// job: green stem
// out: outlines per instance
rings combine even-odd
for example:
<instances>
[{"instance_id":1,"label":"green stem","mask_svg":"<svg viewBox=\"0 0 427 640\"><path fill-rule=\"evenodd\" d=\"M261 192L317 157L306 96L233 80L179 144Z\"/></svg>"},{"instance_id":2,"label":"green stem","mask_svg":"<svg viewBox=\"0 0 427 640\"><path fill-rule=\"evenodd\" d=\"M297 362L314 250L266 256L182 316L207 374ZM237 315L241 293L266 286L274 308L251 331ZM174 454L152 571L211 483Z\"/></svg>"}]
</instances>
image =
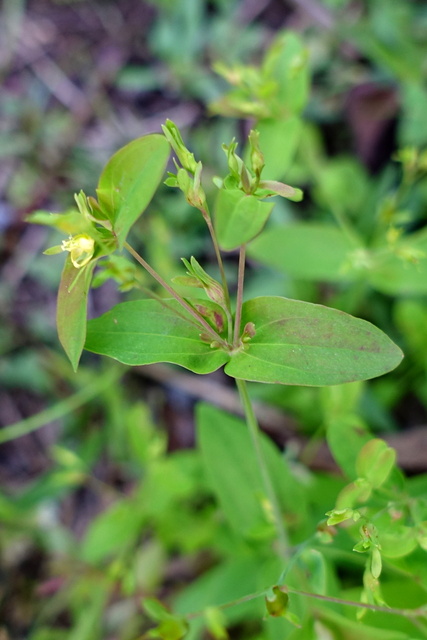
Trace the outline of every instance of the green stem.
<instances>
[{"instance_id":1,"label":"green stem","mask_svg":"<svg viewBox=\"0 0 427 640\"><path fill-rule=\"evenodd\" d=\"M366 609L375 612L379 612L394 615L399 615L413 620L417 618L425 617L427 613L426 607L422 606L415 609L407 609L383 606L349 600L308 592L302 591L285 586L280 586L280 590L284 592L324 601L352 607ZM267 596L269 589L263 589L263 590L246 595L228 602L217 605L217 608L222 610L233 607L248 601ZM189 613L185 615L186 619L191 620L205 615L206 609Z\"/></svg>"},{"instance_id":2,"label":"green stem","mask_svg":"<svg viewBox=\"0 0 427 640\"><path fill-rule=\"evenodd\" d=\"M223 262L215 231L214 229L209 211L206 209L201 209L201 212L206 223L211 237L218 265L220 272L222 284L224 292L225 299L228 309L230 309L230 298L226 276Z\"/></svg>"},{"instance_id":3,"label":"green stem","mask_svg":"<svg viewBox=\"0 0 427 640\"><path fill-rule=\"evenodd\" d=\"M243 294L244 279L245 271L245 267L246 245L241 245L239 253L238 280L236 304L234 331L233 345L236 350L239 346L241 318L242 314Z\"/></svg>"},{"instance_id":4,"label":"green stem","mask_svg":"<svg viewBox=\"0 0 427 640\"><path fill-rule=\"evenodd\" d=\"M289 547L287 535L283 520L279 502L268 468L263 452L259 435L259 427L247 389L246 381L241 379L236 378L236 383L239 393L253 445L264 485L265 492L273 510L274 523L276 528L279 547L279 553L282 558L289 558Z\"/></svg>"},{"instance_id":5,"label":"green stem","mask_svg":"<svg viewBox=\"0 0 427 640\"><path fill-rule=\"evenodd\" d=\"M30 433L74 411L111 386L123 375L125 369L121 367L113 367L104 374L93 379L94 381L72 395L44 410L28 418L5 427L0 432L0 444L17 438Z\"/></svg>"},{"instance_id":6,"label":"green stem","mask_svg":"<svg viewBox=\"0 0 427 640\"><path fill-rule=\"evenodd\" d=\"M318 594L295 589L285 586L281 586L280 589L286 593L290 593L316 599L348 606L367 609L372 611L405 616L403 617L413 618L426 616L427 612L426 608L422 606L415 609L404 609L359 602Z\"/></svg>"},{"instance_id":7,"label":"green stem","mask_svg":"<svg viewBox=\"0 0 427 640\"><path fill-rule=\"evenodd\" d=\"M139 253L135 251L129 243L125 242L124 246L140 265L177 301L204 329L209 335L225 349L227 349L228 345L200 314L175 291L142 257Z\"/></svg>"}]
</instances>

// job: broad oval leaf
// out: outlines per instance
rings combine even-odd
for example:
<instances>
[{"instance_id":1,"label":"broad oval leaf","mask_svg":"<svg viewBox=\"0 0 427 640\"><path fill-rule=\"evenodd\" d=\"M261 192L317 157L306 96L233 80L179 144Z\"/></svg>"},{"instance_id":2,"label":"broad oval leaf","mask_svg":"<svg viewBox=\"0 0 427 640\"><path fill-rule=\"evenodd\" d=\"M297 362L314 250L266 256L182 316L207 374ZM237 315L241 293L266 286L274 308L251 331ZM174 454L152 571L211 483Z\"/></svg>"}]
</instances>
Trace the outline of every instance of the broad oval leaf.
<instances>
[{"instance_id":1,"label":"broad oval leaf","mask_svg":"<svg viewBox=\"0 0 427 640\"><path fill-rule=\"evenodd\" d=\"M58 292L57 305L57 329L59 339L75 371L76 371L84 345L86 336L87 299L94 268L95 260L81 269L75 269L68 254L64 267Z\"/></svg>"},{"instance_id":2,"label":"broad oval leaf","mask_svg":"<svg viewBox=\"0 0 427 640\"><path fill-rule=\"evenodd\" d=\"M121 303L100 317L89 321L85 348L93 352L108 356L128 365L142 365L163 362L177 364L197 373L204 374L215 371L229 359L228 354L218 349L213 349L201 340L200 334L203 330L175 313L185 313L177 301L168 299L165 303L167 307L156 300L143 300Z\"/></svg>"},{"instance_id":3,"label":"broad oval leaf","mask_svg":"<svg viewBox=\"0 0 427 640\"><path fill-rule=\"evenodd\" d=\"M359 272L351 268L352 253L356 248L340 229L331 225L315 223L295 223L284 226L269 228L249 246L248 252L251 257L267 265L278 269L286 274L296 278L317 281L334 282L355 280Z\"/></svg>"},{"instance_id":4,"label":"broad oval leaf","mask_svg":"<svg viewBox=\"0 0 427 640\"><path fill-rule=\"evenodd\" d=\"M246 195L241 191L237 189L221 189L218 194L215 209L215 228L217 233L218 241L222 249L228 251L233 250L244 244L248 243L260 233L272 211L274 203L263 202L254 196L250 195Z\"/></svg>"},{"instance_id":5,"label":"broad oval leaf","mask_svg":"<svg viewBox=\"0 0 427 640\"><path fill-rule=\"evenodd\" d=\"M380 330L368 322L354 317L337 310L314 304L277 297L258 297L243 304L242 327L248 322L255 323L256 335L243 349L235 353L225 368L225 372L233 377L259 382L317 386L331 385L376 377L394 369L400 362L403 356L401 350Z\"/></svg>"},{"instance_id":6,"label":"broad oval leaf","mask_svg":"<svg viewBox=\"0 0 427 640\"><path fill-rule=\"evenodd\" d=\"M131 227L148 205L154 194L161 180L166 167L170 151L169 145L165 137L159 134L151 134L132 141L114 154L107 163L100 177L97 190L100 205L112 223L120 245L122 246Z\"/></svg>"}]
</instances>

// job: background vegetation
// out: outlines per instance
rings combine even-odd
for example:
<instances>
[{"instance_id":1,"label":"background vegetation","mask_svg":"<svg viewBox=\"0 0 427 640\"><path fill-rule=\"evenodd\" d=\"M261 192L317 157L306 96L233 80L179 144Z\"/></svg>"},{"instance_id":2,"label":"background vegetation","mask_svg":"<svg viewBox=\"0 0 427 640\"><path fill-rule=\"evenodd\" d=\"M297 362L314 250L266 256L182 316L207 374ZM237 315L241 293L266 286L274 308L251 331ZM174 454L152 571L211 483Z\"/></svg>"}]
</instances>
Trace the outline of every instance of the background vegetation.
<instances>
[{"instance_id":1,"label":"background vegetation","mask_svg":"<svg viewBox=\"0 0 427 640\"><path fill-rule=\"evenodd\" d=\"M288 161L287 182L305 189L303 204L277 204L266 236L252 247L247 295L273 293L327 304L368 319L388 333L405 351L405 362L393 373L372 382L327 389L251 385L262 425L281 449L293 473L292 502L300 507L289 522L296 544L312 535L354 472L354 461L346 459L342 442L352 451L365 429L395 446L400 466L408 474L411 496L424 498L426 485L427 237L425 230L427 190L427 93L425 88L427 19L426 3L382 0L264 0L259 2L222 0L82 1L5 0L1 9L0 60L2 79L0 98L1 201L0 370L0 539L1 543L0 637L36 640L137 639L152 625L140 599L155 595L181 613L194 612L252 593L270 583L271 567L257 547L262 531L241 540L234 505L245 501L245 493L224 497L210 463L213 444L206 440L206 425L222 423L238 433L238 424L218 411L239 412L239 403L226 377L219 373L203 379L162 365L129 370L86 354L76 375L56 343L55 298L64 256L42 257L42 250L59 241L49 230L25 224L26 214L39 208L60 212L73 205L73 193L82 189L92 194L106 159L128 140L159 129L169 117L185 131L186 141L213 177L224 171L225 158L220 145L235 136L242 143L266 95L250 69L258 68L275 38L288 29L299 34L307 52L310 87L298 139L281 142L274 155L282 167ZM179 194L167 189L160 191L133 236L165 279L179 274L179 257L193 254L207 262L212 258L202 221ZM222 612L235 638L372 638L426 638L409 619L366 614L363 629L353 613L308 611L317 626L307 631L261 623L262 605L250 603ZM359 598L364 563L343 539L324 566L315 553L305 560L328 591ZM387 602L397 607L418 607L426 601L425 550L409 551L385 579ZM96 317L124 296L110 279L92 293L89 312ZM203 632L217 638L225 633L217 608L191 623L192 638ZM222 471L234 469L239 442L218 453ZM194 406L197 410L201 448L194 448ZM226 262L232 278L237 260L232 252ZM239 462L250 478L250 458ZM355 235L364 248L356 251L351 243ZM402 580L410 574L418 579L406 582L402 595ZM308 615L302 604L296 604L299 615Z\"/></svg>"}]
</instances>

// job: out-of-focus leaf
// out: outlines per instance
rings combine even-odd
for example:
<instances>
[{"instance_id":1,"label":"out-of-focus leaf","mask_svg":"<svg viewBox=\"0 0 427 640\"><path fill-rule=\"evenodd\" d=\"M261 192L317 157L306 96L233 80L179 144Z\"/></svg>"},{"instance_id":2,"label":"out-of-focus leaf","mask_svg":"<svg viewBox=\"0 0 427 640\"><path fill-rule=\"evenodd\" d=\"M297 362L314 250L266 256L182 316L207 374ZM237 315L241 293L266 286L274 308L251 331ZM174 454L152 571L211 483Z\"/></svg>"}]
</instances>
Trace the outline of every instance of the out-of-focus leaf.
<instances>
[{"instance_id":1,"label":"out-of-focus leaf","mask_svg":"<svg viewBox=\"0 0 427 640\"><path fill-rule=\"evenodd\" d=\"M427 293L427 228L403 237L397 244L394 252L386 252L380 259L376 259L373 266L368 275L368 279L371 285L380 291L390 295L418 295Z\"/></svg>"},{"instance_id":2,"label":"out-of-focus leaf","mask_svg":"<svg viewBox=\"0 0 427 640\"><path fill-rule=\"evenodd\" d=\"M396 451L390 447L382 439L373 438L366 443L360 451L356 461L356 469L358 476L364 478L375 488L380 487L386 480L392 470L396 460Z\"/></svg>"},{"instance_id":3,"label":"out-of-focus leaf","mask_svg":"<svg viewBox=\"0 0 427 640\"><path fill-rule=\"evenodd\" d=\"M397 524L399 523L390 523L389 528L381 527L379 533L380 533L379 537L381 546L381 552L384 557L389 558L396 558L403 557L411 553L416 548L417 544L416 530L414 528Z\"/></svg>"},{"instance_id":4,"label":"out-of-focus leaf","mask_svg":"<svg viewBox=\"0 0 427 640\"><path fill-rule=\"evenodd\" d=\"M252 242L248 249L248 254L253 258L269 266L274 267L292 277L317 281L327 281L334 282L355 280L358 271L351 268L351 255L355 250L355 246L339 228L329 225L314 223L294 223L281 227L270 228Z\"/></svg>"},{"instance_id":5,"label":"out-of-focus leaf","mask_svg":"<svg viewBox=\"0 0 427 640\"><path fill-rule=\"evenodd\" d=\"M224 513L233 528L240 535L254 537L271 535L274 531L272 520L272 508L266 499L264 485L248 430L244 422L210 406L201 404L197 409L197 431L203 462L213 490L217 496ZM304 517L305 501L301 487L290 471L285 460L266 437L261 434L262 445L264 453L280 502L285 510L298 520Z\"/></svg>"},{"instance_id":6,"label":"out-of-focus leaf","mask_svg":"<svg viewBox=\"0 0 427 640\"><path fill-rule=\"evenodd\" d=\"M127 500L122 500L113 505L112 507L97 517L91 524L87 532L81 548L82 559L86 562L93 563L97 563L103 560L112 554L116 554L136 540L141 531L141 527L144 517L143 512L136 507L135 501Z\"/></svg>"},{"instance_id":7,"label":"out-of-focus leaf","mask_svg":"<svg viewBox=\"0 0 427 640\"><path fill-rule=\"evenodd\" d=\"M370 439L370 435L366 426L358 415L352 414L338 416L336 420L329 420L327 427L327 439L328 445L335 460L341 469L348 478L352 479L357 476L356 467L356 461L358 453L361 449ZM346 444L345 448L342 446L344 441Z\"/></svg>"},{"instance_id":8,"label":"out-of-focus leaf","mask_svg":"<svg viewBox=\"0 0 427 640\"><path fill-rule=\"evenodd\" d=\"M292 163L299 142L302 129L302 120L297 116L293 116L282 120L272 118L259 120L256 124L256 128L259 133L259 140L261 149L263 153L265 164L263 171L263 178L267 180L279 180L284 178Z\"/></svg>"}]
</instances>

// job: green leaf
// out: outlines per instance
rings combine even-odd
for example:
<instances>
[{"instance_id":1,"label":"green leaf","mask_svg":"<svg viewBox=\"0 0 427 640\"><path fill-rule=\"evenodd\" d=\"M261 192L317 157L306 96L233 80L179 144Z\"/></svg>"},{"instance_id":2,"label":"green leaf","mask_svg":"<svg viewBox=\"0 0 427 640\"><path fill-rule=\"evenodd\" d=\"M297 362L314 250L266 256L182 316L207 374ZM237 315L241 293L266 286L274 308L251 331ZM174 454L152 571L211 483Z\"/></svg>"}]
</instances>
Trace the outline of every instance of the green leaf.
<instances>
[{"instance_id":1,"label":"green leaf","mask_svg":"<svg viewBox=\"0 0 427 640\"><path fill-rule=\"evenodd\" d=\"M200 339L200 332L204 330L178 316L175 312L186 313L176 300L165 300L166 307L156 300L143 300L121 303L102 316L88 322L86 349L93 352L108 356L128 365L141 365L162 362L177 364L197 373L203 374L213 372L225 363L229 357L225 352L212 348ZM219 306L217 311L221 313Z\"/></svg>"},{"instance_id":2,"label":"green leaf","mask_svg":"<svg viewBox=\"0 0 427 640\"><path fill-rule=\"evenodd\" d=\"M127 500L122 500L113 505L111 508L99 515L91 524L87 532L81 548L82 559L86 562L93 563L97 563L103 560L107 557L122 552L130 545L134 543L140 533L144 514L136 508L135 501Z\"/></svg>"},{"instance_id":3,"label":"green leaf","mask_svg":"<svg viewBox=\"0 0 427 640\"><path fill-rule=\"evenodd\" d=\"M379 537L381 545L381 552L384 557L389 558L398 558L403 557L411 553L417 546L416 530L417 529L393 522L385 529L381 528Z\"/></svg>"},{"instance_id":4,"label":"green leaf","mask_svg":"<svg viewBox=\"0 0 427 640\"><path fill-rule=\"evenodd\" d=\"M388 252L374 265L368 277L371 285L380 291L390 295L418 295L427 293L427 228L403 237L396 245L396 253ZM380 246L379 253L383 250Z\"/></svg>"},{"instance_id":5,"label":"green leaf","mask_svg":"<svg viewBox=\"0 0 427 640\"><path fill-rule=\"evenodd\" d=\"M147 614L152 620L156 622L160 622L171 618L171 614L169 610L156 598L143 598L142 604L144 609Z\"/></svg>"},{"instance_id":6,"label":"green leaf","mask_svg":"<svg viewBox=\"0 0 427 640\"><path fill-rule=\"evenodd\" d=\"M71 258L68 254L64 267L58 292L57 307L57 327L59 339L75 371L76 371L84 345L86 336L87 295L90 287L95 261L91 262L81 269L76 269L71 262Z\"/></svg>"},{"instance_id":7,"label":"green leaf","mask_svg":"<svg viewBox=\"0 0 427 640\"><path fill-rule=\"evenodd\" d=\"M360 513L350 508L344 508L342 509L335 509L330 511L324 514L328 516L327 525L332 526L346 521L352 518L355 522L360 517Z\"/></svg>"},{"instance_id":8,"label":"green leaf","mask_svg":"<svg viewBox=\"0 0 427 640\"><path fill-rule=\"evenodd\" d=\"M357 478L355 481L349 484L341 490L336 499L336 509L340 510L354 507L358 503L366 502L370 498L372 491L372 487L366 479L362 478Z\"/></svg>"},{"instance_id":9,"label":"green leaf","mask_svg":"<svg viewBox=\"0 0 427 640\"><path fill-rule=\"evenodd\" d=\"M373 577L376 579L380 577L382 569L382 561L381 554L378 548L374 547L372 550L371 559L371 564L370 569Z\"/></svg>"},{"instance_id":10,"label":"green leaf","mask_svg":"<svg viewBox=\"0 0 427 640\"><path fill-rule=\"evenodd\" d=\"M310 588L314 593L326 595L330 586L328 579L328 574L329 566L325 559L324 555L316 549L305 548L302 552L298 560L298 564L302 567L304 571L310 586Z\"/></svg>"},{"instance_id":11,"label":"green leaf","mask_svg":"<svg viewBox=\"0 0 427 640\"><path fill-rule=\"evenodd\" d=\"M197 432L203 463L212 487L218 499L224 514L233 528L240 536L249 537L268 536L274 534L274 528L271 519L271 507L266 500L262 477L247 427L243 421L205 404L200 404L197 408ZM305 499L300 485L289 470L285 460L267 437L260 433L263 451L280 503L294 523L300 523L305 516Z\"/></svg>"},{"instance_id":12,"label":"green leaf","mask_svg":"<svg viewBox=\"0 0 427 640\"><path fill-rule=\"evenodd\" d=\"M253 258L267 265L278 269L286 274L296 278L318 281L340 282L354 280L357 274L350 266L349 259L355 247L339 228L330 225L315 223L295 223L289 225L267 229L259 238L255 239L248 249L248 254Z\"/></svg>"},{"instance_id":13,"label":"green leaf","mask_svg":"<svg viewBox=\"0 0 427 640\"><path fill-rule=\"evenodd\" d=\"M91 223L86 220L76 208L63 213L52 213L41 210L37 211L26 217L26 221L27 221L33 224L39 224L53 227L68 235L74 235L80 233L85 233L90 232L92 227Z\"/></svg>"},{"instance_id":14,"label":"green leaf","mask_svg":"<svg viewBox=\"0 0 427 640\"><path fill-rule=\"evenodd\" d=\"M403 117L399 118L398 129L398 138L400 146L413 145L417 147L424 146L427 142L427 121L426 117L427 107L427 92L425 88L423 80L412 82L406 77L400 88L402 115ZM416 68L420 68L417 63Z\"/></svg>"},{"instance_id":15,"label":"green leaf","mask_svg":"<svg viewBox=\"0 0 427 640\"><path fill-rule=\"evenodd\" d=\"M109 594L107 586L101 578L96 581L92 577L92 585L88 584L90 579L86 579L87 593L85 594L84 607L75 596L75 615L72 628L67 634L67 640L96 640L100 637L98 633L102 623L102 619L108 602Z\"/></svg>"},{"instance_id":16,"label":"green leaf","mask_svg":"<svg viewBox=\"0 0 427 640\"><path fill-rule=\"evenodd\" d=\"M427 522L422 522L417 526L416 531L416 538L418 543L423 550L427 551Z\"/></svg>"},{"instance_id":17,"label":"green leaf","mask_svg":"<svg viewBox=\"0 0 427 640\"><path fill-rule=\"evenodd\" d=\"M331 452L336 462L344 474L350 479L357 477L356 466L356 461L358 453L363 446L369 441L371 436L361 418L356 414L351 413L347 415L338 415L336 419L332 419L328 420L327 429L327 442ZM342 446L344 441L347 446Z\"/></svg>"},{"instance_id":18,"label":"green leaf","mask_svg":"<svg viewBox=\"0 0 427 640\"><path fill-rule=\"evenodd\" d=\"M274 78L278 85L278 90L275 97L278 109L282 114L295 113L300 113L308 100L309 88L308 51L299 36L293 32L287 31L277 37L270 47L263 63L263 72L268 77Z\"/></svg>"},{"instance_id":19,"label":"green leaf","mask_svg":"<svg viewBox=\"0 0 427 640\"><path fill-rule=\"evenodd\" d=\"M260 233L272 211L274 203L261 202L259 199L251 195L246 195L238 189L221 189L218 194L215 209L215 226L219 243L222 249L228 251L236 249L241 245L247 243Z\"/></svg>"},{"instance_id":20,"label":"green leaf","mask_svg":"<svg viewBox=\"0 0 427 640\"><path fill-rule=\"evenodd\" d=\"M217 607L209 606L204 611L204 617L206 621L206 625L209 632L216 640L228 640L229 637L226 626L226 619L224 614L222 610Z\"/></svg>"},{"instance_id":21,"label":"green leaf","mask_svg":"<svg viewBox=\"0 0 427 640\"><path fill-rule=\"evenodd\" d=\"M390 447L382 439L373 438L363 446L356 460L356 470L358 475L364 478L375 488L380 487L386 480L392 470L396 460L396 451Z\"/></svg>"},{"instance_id":22,"label":"green leaf","mask_svg":"<svg viewBox=\"0 0 427 640\"><path fill-rule=\"evenodd\" d=\"M402 359L402 352L383 332L368 322L351 316L340 311L319 305L277 297L259 297L244 303L242 313L242 326L251 321L255 324L256 336L235 353L225 368L225 372L230 376L251 381L286 384L320 386L337 384L376 377L394 369Z\"/></svg>"},{"instance_id":23,"label":"green leaf","mask_svg":"<svg viewBox=\"0 0 427 640\"><path fill-rule=\"evenodd\" d=\"M262 119L257 122L256 128L259 133L260 146L264 156L265 165L263 171L263 178L267 180L279 180L283 178L288 170L294 158L300 138L302 127L302 122L300 118L295 116L285 119Z\"/></svg>"},{"instance_id":24,"label":"green leaf","mask_svg":"<svg viewBox=\"0 0 427 640\"><path fill-rule=\"evenodd\" d=\"M148 205L156 190L161 180L166 167L170 151L169 144L163 135L157 134L151 134L135 140L123 147L112 156L105 167L100 177L97 190L100 205L112 223L114 231L118 238L121 248L130 229Z\"/></svg>"},{"instance_id":25,"label":"green leaf","mask_svg":"<svg viewBox=\"0 0 427 640\"><path fill-rule=\"evenodd\" d=\"M162 640L181 640L187 634L189 625L185 619L171 616L171 617L163 621L156 627L148 631L142 638L159 638Z\"/></svg>"}]
</instances>

